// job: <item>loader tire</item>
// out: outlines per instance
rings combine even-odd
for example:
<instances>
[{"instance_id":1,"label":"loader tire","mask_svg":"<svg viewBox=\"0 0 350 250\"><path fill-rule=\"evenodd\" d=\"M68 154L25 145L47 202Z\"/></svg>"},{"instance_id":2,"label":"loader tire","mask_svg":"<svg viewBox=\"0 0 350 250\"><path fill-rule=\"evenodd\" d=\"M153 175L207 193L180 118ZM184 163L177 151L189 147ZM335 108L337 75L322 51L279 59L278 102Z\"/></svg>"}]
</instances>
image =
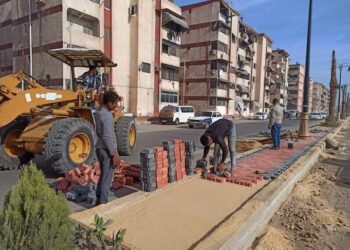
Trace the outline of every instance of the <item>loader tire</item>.
<instances>
[{"instance_id":1,"label":"loader tire","mask_svg":"<svg viewBox=\"0 0 350 250\"><path fill-rule=\"evenodd\" d=\"M51 127L44 140L43 155L50 166L56 173L64 173L78 167L84 163L89 165L95 160L95 146L97 138L95 131L90 123L80 118L64 118L59 120Z\"/></svg>"},{"instance_id":2,"label":"loader tire","mask_svg":"<svg viewBox=\"0 0 350 250\"><path fill-rule=\"evenodd\" d=\"M2 128L1 127L0 134L0 170L12 170L19 169L20 166L29 163L32 158L33 158L33 154L27 152L22 149L15 148L8 145L8 139L13 136L18 137L21 133L26 127L28 125L29 121L25 119L16 119L16 120Z\"/></svg>"},{"instance_id":3,"label":"loader tire","mask_svg":"<svg viewBox=\"0 0 350 250\"><path fill-rule=\"evenodd\" d=\"M118 151L119 155L124 156L131 156L136 146L136 140L137 136L136 125L134 118L125 116L120 118L119 118L115 124L115 132L117 140L118 147Z\"/></svg>"}]
</instances>

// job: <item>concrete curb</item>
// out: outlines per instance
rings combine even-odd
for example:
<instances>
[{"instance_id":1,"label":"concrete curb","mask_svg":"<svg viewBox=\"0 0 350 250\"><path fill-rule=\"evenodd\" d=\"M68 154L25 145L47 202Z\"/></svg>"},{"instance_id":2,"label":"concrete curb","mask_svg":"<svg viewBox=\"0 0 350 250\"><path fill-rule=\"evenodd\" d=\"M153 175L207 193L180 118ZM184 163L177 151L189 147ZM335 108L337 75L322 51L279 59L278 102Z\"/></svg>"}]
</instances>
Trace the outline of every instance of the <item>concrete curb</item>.
<instances>
[{"instance_id":1,"label":"concrete curb","mask_svg":"<svg viewBox=\"0 0 350 250\"><path fill-rule=\"evenodd\" d=\"M254 241L263 231L271 219L279 208L288 197L293 190L297 182L303 179L312 167L317 161L320 155L326 148L325 138L333 138L343 127L350 119L347 119L336 129L328 134L308 152L305 156L298 160L294 165L303 163L303 167L299 169L282 184L277 191L274 192L263 204L260 208L256 210L242 226L232 235L225 242L220 248L224 250L228 249L233 250L242 250L250 248Z\"/></svg>"}]
</instances>

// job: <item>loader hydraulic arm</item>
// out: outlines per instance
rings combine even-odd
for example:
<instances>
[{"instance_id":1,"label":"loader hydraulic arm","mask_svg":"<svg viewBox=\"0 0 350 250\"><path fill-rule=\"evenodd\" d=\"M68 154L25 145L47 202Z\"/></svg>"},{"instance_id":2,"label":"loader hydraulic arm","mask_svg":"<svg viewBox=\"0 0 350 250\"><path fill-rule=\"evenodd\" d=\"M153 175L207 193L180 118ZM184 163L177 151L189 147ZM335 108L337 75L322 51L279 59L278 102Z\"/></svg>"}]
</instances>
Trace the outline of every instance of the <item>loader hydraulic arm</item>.
<instances>
[{"instance_id":1,"label":"loader hydraulic arm","mask_svg":"<svg viewBox=\"0 0 350 250\"><path fill-rule=\"evenodd\" d=\"M56 109L67 109L80 99L81 99L81 93L68 90L59 90L47 89L45 88L35 81L27 77L22 72L16 74L10 75L0 78L0 127L5 126L21 115L30 114L33 108L44 107L48 108L54 105Z\"/></svg>"}]
</instances>

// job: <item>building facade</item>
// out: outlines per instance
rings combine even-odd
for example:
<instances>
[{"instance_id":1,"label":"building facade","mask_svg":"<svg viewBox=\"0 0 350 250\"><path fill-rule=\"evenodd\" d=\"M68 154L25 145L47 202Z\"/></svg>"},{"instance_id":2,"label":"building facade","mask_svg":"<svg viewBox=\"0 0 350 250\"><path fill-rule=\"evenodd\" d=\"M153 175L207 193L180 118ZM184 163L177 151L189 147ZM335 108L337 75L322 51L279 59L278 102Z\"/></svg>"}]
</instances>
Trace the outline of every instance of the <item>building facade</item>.
<instances>
[{"instance_id":1,"label":"building facade","mask_svg":"<svg viewBox=\"0 0 350 250\"><path fill-rule=\"evenodd\" d=\"M179 77L181 33L189 27L181 16L181 9L170 0L136 0L116 1L84 0L80 1L70 0L31 1L30 9L27 1L6 0L0 2L0 12L8 14L0 16L0 75L4 75L21 70L30 73L29 60L29 10L31 9L33 47L33 77L45 86L60 88L67 88L70 83L71 74L69 67L50 57L45 51L50 49L61 48L85 48L102 50L110 58L119 65L115 69L106 69L114 88L124 99L125 110L138 117L157 115L162 107L169 104L179 104ZM76 76L81 74L87 69L77 69Z\"/></svg>"},{"instance_id":2,"label":"building facade","mask_svg":"<svg viewBox=\"0 0 350 250\"><path fill-rule=\"evenodd\" d=\"M232 9L225 1L217 0L212 0L182 7L182 14L189 26L189 31L182 34L181 57L182 72L181 76L182 88L182 99L183 103L193 105L198 110L216 110L224 114L234 114L235 110L235 90L237 59L237 49L239 24L238 19L239 13Z\"/></svg>"},{"instance_id":3,"label":"building facade","mask_svg":"<svg viewBox=\"0 0 350 250\"><path fill-rule=\"evenodd\" d=\"M105 10L104 5L95 0L90 0L76 1L72 0L28 1L6 0L0 2L0 13L6 13L6 15L0 14L0 75L10 74L14 72L23 71L30 74L30 55L29 44L30 27L32 31L33 71L33 77L46 86L58 88L66 88L70 82L70 69L44 52L47 50L59 48L74 47L78 48L105 49L105 40L103 36L105 16L109 13ZM31 26L29 20L29 15L31 9ZM83 73L84 68L77 72Z\"/></svg>"},{"instance_id":4,"label":"building facade","mask_svg":"<svg viewBox=\"0 0 350 250\"><path fill-rule=\"evenodd\" d=\"M312 112L328 112L329 104L329 90L321 83L316 82L313 84L312 99Z\"/></svg>"},{"instance_id":5,"label":"building facade","mask_svg":"<svg viewBox=\"0 0 350 250\"><path fill-rule=\"evenodd\" d=\"M299 112L302 112L303 104L303 93L304 93L303 89L304 83L305 69L304 65L298 63L296 64L290 65L288 73L288 86L289 84L288 91L288 100L287 109L290 110L295 110Z\"/></svg>"},{"instance_id":6,"label":"building facade","mask_svg":"<svg viewBox=\"0 0 350 250\"><path fill-rule=\"evenodd\" d=\"M255 30L248 25L240 21L239 24L238 42L237 49L238 58L237 59L237 65L235 69L236 75L236 80L235 84L236 90L236 101L235 99L236 108L240 115L245 116L249 116L254 110L254 102L255 92L260 87L255 85L258 83L257 75L258 49L258 39L259 35Z\"/></svg>"},{"instance_id":7,"label":"building facade","mask_svg":"<svg viewBox=\"0 0 350 250\"><path fill-rule=\"evenodd\" d=\"M179 97L180 93L179 79L181 35L188 27L181 14L181 9L172 2L174 1L164 0L149 1L147 0L130 0L128 1L113 1L112 10L112 21L113 25L112 32L113 44L112 42L113 60L118 63L118 66L113 72L114 85L120 94L125 97L126 107L134 116L141 117L157 116L160 110L167 105L178 105L180 101Z\"/></svg>"},{"instance_id":8,"label":"building facade","mask_svg":"<svg viewBox=\"0 0 350 250\"><path fill-rule=\"evenodd\" d=\"M273 85L274 81L272 77L273 70L272 63L273 56L272 53L272 39L267 35L262 33L257 36L257 46L256 61L254 61L253 67L254 69L251 82L252 96L252 112L268 112L271 105L272 99L270 98L271 86Z\"/></svg>"},{"instance_id":9,"label":"building facade","mask_svg":"<svg viewBox=\"0 0 350 250\"><path fill-rule=\"evenodd\" d=\"M272 77L273 84L272 84L270 89L271 91L271 95L270 97L271 101L275 98L279 100L280 105L285 109L287 109L288 103L288 89L289 85L288 83L289 61L289 53L282 49L277 49L272 51L272 66L273 70Z\"/></svg>"}]
</instances>

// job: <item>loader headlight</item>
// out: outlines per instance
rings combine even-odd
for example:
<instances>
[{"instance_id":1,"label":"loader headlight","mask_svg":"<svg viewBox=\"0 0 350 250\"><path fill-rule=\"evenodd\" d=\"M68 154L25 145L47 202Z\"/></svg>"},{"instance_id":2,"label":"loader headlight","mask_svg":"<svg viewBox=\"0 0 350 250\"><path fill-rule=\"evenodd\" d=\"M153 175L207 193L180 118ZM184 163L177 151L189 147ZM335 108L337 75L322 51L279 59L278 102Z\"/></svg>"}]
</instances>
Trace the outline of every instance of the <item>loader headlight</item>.
<instances>
[{"instance_id":1,"label":"loader headlight","mask_svg":"<svg viewBox=\"0 0 350 250\"><path fill-rule=\"evenodd\" d=\"M93 96L92 91L91 93L90 91L86 93L86 96L87 100L92 100L93 98Z\"/></svg>"}]
</instances>

